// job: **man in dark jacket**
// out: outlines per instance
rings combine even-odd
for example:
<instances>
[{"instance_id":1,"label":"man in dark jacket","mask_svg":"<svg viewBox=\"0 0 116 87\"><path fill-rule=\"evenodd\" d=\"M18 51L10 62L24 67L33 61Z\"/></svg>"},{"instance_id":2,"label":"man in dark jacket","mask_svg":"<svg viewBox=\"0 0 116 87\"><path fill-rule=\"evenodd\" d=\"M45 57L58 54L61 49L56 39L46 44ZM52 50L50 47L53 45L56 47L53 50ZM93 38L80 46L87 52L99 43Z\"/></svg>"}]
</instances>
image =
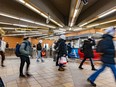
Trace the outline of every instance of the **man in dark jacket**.
<instances>
[{"instance_id":1,"label":"man in dark jacket","mask_svg":"<svg viewBox=\"0 0 116 87\"><path fill-rule=\"evenodd\" d=\"M94 57L92 46L96 45L95 44L95 41L93 39L89 38L89 39L84 41L84 43L82 47L84 55L84 58L81 63L79 67L79 69L83 69L82 66L83 64L86 60L88 57L90 59L92 70L96 70L94 66L92 58Z\"/></svg>"},{"instance_id":2,"label":"man in dark jacket","mask_svg":"<svg viewBox=\"0 0 116 87\"><path fill-rule=\"evenodd\" d=\"M27 63L26 70L26 74L27 76L31 76L28 71L29 70L30 60L29 56L32 56L32 49L30 41L30 38L26 37L24 37L24 39L22 40L24 40L21 45L20 48L21 57L20 55L21 62L20 65L20 75L18 76L22 77L26 77L25 76L23 73L23 69L25 62Z\"/></svg>"},{"instance_id":3,"label":"man in dark jacket","mask_svg":"<svg viewBox=\"0 0 116 87\"><path fill-rule=\"evenodd\" d=\"M56 49L58 46L58 54L56 62L56 65L59 65L59 69L57 70L62 71L64 71L63 64L58 64L59 58L63 57L64 55L66 58L67 52L65 41L66 39L65 35L61 35L57 43L56 44Z\"/></svg>"},{"instance_id":4,"label":"man in dark jacket","mask_svg":"<svg viewBox=\"0 0 116 87\"><path fill-rule=\"evenodd\" d=\"M96 84L94 82L99 74L104 71L105 68L107 67L111 68L112 71L114 75L115 79L116 82L116 73L115 60L114 61L115 55L115 50L113 40L112 40L114 35L116 31L114 27L110 27L106 30L104 31L107 33L102 36L103 39L100 41L99 42L97 46L97 50L101 55L101 60L103 64L102 65L100 69L94 73L87 79L91 84L91 85L96 86Z\"/></svg>"}]
</instances>

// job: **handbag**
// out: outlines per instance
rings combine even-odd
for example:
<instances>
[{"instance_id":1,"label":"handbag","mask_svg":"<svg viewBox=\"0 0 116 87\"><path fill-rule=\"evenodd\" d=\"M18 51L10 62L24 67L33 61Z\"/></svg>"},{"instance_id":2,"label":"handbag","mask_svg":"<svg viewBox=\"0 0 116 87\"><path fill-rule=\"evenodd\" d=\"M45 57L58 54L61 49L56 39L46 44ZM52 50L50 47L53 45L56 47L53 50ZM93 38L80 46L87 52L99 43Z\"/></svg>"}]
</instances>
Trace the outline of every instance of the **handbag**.
<instances>
[{"instance_id":1,"label":"handbag","mask_svg":"<svg viewBox=\"0 0 116 87\"><path fill-rule=\"evenodd\" d=\"M59 64L67 64L67 58L66 57L63 57L59 58Z\"/></svg>"}]
</instances>

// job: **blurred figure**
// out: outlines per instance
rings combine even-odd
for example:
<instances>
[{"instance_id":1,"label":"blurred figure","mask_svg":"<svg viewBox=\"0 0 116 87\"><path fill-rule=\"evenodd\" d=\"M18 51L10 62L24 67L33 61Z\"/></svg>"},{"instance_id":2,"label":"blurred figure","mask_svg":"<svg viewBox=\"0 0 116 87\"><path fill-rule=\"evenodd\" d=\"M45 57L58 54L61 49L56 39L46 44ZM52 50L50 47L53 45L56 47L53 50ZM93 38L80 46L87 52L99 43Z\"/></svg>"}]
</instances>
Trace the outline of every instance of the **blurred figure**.
<instances>
[{"instance_id":1,"label":"blurred figure","mask_svg":"<svg viewBox=\"0 0 116 87\"><path fill-rule=\"evenodd\" d=\"M56 40L52 45L52 49L53 61L56 61L56 49L55 51Z\"/></svg>"},{"instance_id":2,"label":"blurred figure","mask_svg":"<svg viewBox=\"0 0 116 87\"><path fill-rule=\"evenodd\" d=\"M89 39L84 41L84 43L82 47L84 55L84 58L81 63L79 67L79 69L83 69L82 66L83 64L86 60L88 57L90 59L92 70L96 70L94 66L92 58L94 57L92 46L96 45L95 44L95 41L93 39L89 38Z\"/></svg>"},{"instance_id":3,"label":"blurred figure","mask_svg":"<svg viewBox=\"0 0 116 87\"><path fill-rule=\"evenodd\" d=\"M63 64L59 64L59 62L58 64L59 58L64 57L68 56L67 55L67 51L65 41L66 43L66 39L65 35L61 35L57 43L56 44L55 48L57 48L58 52L57 50L58 54L56 62L56 66L59 66L59 70L58 68L59 71L64 71L66 69L63 68Z\"/></svg>"},{"instance_id":4,"label":"blurred figure","mask_svg":"<svg viewBox=\"0 0 116 87\"><path fill-rule=\"evenodd\" d=\"M100 73L103 72L106 67L109 67L112 71L114 75L115 79L115 83L116 81L116 72L115 59L114 61L115 55L115 49L113 41L113 37L116 31L116 29L113 27L109 27L106 31L105 29L105 33L107 33L102 36L102 40L100 40L97 46L97 50L96 48L97 52L99 52L101 55L101 60L103 64L102 64L101 68L94 73L87 79L91 84L92 86L96 86L96 84L94 82Z\"/></svg>"},{"instance_id":5,"label":"blurred figure","mask_svg":"<svg viewBox=\"0 0 116 87\"><path fill-rule=\"evenodd\" d=\"M39 62L39 57L41 60L41 62L45 62L44 61L42 58L41 54L42 50L42 45L41 47L42 41L43 40L39 40L39 43L37 45L37 51L38 53L37 62Z\"/></svg>"},{"instance_id":6,"label":"blurred figure","mask_svg":"<svg viewBox=\"0 0 116 87\"><path fill-rule=\"evenodd\" d=\"M36 58L37 57L36 46L37 45L33 45L33 52L32 56L33 54L32 58Z\"/></svg>"},{"instance_id":7,"label":"blurred figure","mask_svg":"<svg viewBox=\"0 0 116 87\"><path fill-rule=\"evenodd\" d=\"M6 66L4 66L5 54L6 44L5 40L4 42L2 36L0 36L0 54L2 59L1 60L1 66L4 67Z\"/></svg>"},{"instance_id":8,"label":"blurred figure","mask_svg":"<svg viewBox=\"0 0 116 87\"><path fill-rule=\"evenodd\" d=\"M70 54L72 49L71 44L72 43L68 43L67 48L68 52L68 56ZM70 56L67 57L70 58Z\"/></svg>"},{"instance_id":9,"label":"blurred figure","mask_svg":"<svg viewBox=\"0 0 116 87\"><path fill-rule=\"evenodd\" d=\"M7 41L6 46L6 48L9 48L9 45Z\"/></svg>"},{"instance_id":10,"label":"blurred figure","mask_svg":"<svg viewBox=\"0 0 116 87\"><path fill-rule=\"evenodd\" d=\"M29 56L32 56L32 52L31 41L29 37L24 37L24 39L22 40L24 40L21 45L20 48L20 53L21 53L20 57L21 61L20 66L20 75L18 76L22 77L26 77L25 76L23 73L23 69L25 62L27 63L26 70L26 76L31 76L31 73L30 75L28 71L29 69L30 64L30 60Z\"/></svg>"}]
</instances>

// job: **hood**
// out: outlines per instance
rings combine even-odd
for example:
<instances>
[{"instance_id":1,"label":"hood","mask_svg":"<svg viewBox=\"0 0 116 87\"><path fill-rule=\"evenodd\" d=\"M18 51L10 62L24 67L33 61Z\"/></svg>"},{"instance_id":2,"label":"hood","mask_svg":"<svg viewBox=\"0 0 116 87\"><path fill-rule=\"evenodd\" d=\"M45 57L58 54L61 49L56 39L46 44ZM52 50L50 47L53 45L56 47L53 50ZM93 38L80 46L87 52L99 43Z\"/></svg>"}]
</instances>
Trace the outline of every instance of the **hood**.
<instances>
[{"instance_id":1,"label":"hood","mask_svg":"<svg viewBox=\"0 0 116 87\"><path fill-rule=\"evenodd\" d=\"M114 37L108 34L105 34L101 37L104 38L112 38Z\"/></svg>"}]
</instances>

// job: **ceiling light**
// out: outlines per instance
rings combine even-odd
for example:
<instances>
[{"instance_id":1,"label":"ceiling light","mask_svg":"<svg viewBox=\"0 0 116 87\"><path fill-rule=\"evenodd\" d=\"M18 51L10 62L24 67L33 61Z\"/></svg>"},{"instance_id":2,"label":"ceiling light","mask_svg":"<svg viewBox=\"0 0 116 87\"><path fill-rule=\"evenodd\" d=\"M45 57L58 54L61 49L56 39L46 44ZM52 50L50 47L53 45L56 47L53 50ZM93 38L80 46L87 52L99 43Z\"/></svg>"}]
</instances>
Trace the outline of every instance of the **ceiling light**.
<instances>
[{"instance_id":1,"label":"ceiling light","mask_svg":"<svg viewBox=\"0 0 116 87\"><path fill-rule=\"evenodd\" d=\"M103 14L98 15L98 18L101 18L106 16L110 14L115 12L116 10L116 9L112 9L112 10L105 12L101 13Z\"/></svg>"},{"instance_id":2,"label":"ceiling light","mask_svg":"<svg viewBox=\"0 0 116 87\"><path fill-rule=\"evenodd\" d=\"M32 23L36 23L35 22L27 19L20 18L21 21Z\"/></svg>"},{"instance_id":3,"label":"ceiling light","mask_svg":"<svg viewBox=\"0 0 116 87\"><path fill-rule=\"evenodd\" d=\"M23 0L16 0L22 3L25 3L25 1Z\"/></svg>"},{"instance_id":4,"label":"ceiling light","mask_svg":"<svg viewBox=\"0 0 116 87\"><path fill-rule=\"evenodd\" d=\"M79 11L78 9L75 9L74 14L71 21L70 26L71 28L73 26L74 22L74 20L76 16Z\"/></svg>"},{"instance_id":5,"label":"ceiling light","mask_svg":"<svg viewBox=\"0 0 116 87\"><path fill-rule=\"evenodd\" d=\"M14 19L19 20L26 22L27 22L39 25L44 26L51 28L55 28L57 27L53 26L41 23L32 21L33 20L29 20L27 19L21 18L7 14L3 13L0 13L0 15L6 17Z\"/></svg>"},{"instance_id":6,"label":"ceiling light","mask_svg":"<svg viewBox=\"0 0 116 87\"><path fill-rule=\"evenodd\" d=\"M107 24L108 23L115 22L116 20L116 19L114 20L108 21L100 23L100 25Z\"/></svg>"},{"instance_id":7,"label":"ceiling light","mask_svg":"<svg viewBox=\"0 0 116 87\"><path fill-rule=\"evenodd\" d=\"M114 20L112 20L104 22L97 24L87 26L87 28L89 28L101 25L109 23L114 22L116 21L116 19Z\"/></svg>"},{"instance_id":8,"label":"ceiling light","mask_svg":"<svg viewBox=\"0 0 116 87\"><path fill-rule=\"evenodd\" d=\"M26 25L16 24L12 24L15 26L24 27L29 27Z\"/></svg>"},{"instance_id":9,"label":"ceiling light","mask_svg":"<svg viewBox=\"0 0 116 87\"><path fill-rule=\"evenodd\" d=\"M94 18L83 24L78 27L82 27L98 19L96 16L95 18Z\"/></svg>"},{"instance_id":10,"label":"ceiling light","mask_svg":"<svg viewBox=\"0 0 116 87\"><path fill-rule=\"evenodd\" d=\"M16 19L18 20L19 18L8 14L0 13L1 16L7 17L11 18Z\"/></svg>"},{"instance_id":11,"label":"ceiling light","mask_svg":"<svg viewBox=\"0 0 116 87\"><path fill-rule=\"evenodd\" d=\"M78 31L84 29L79 27L75 29L72 30L74 31Z\"/></svg>"},{"instance_id":12,"label":"ceiling light","mask_svg":"<svg viewBox=\"0 0 116 87\"><path fill-rule=\"evenodd\" d=\"M45 13L43 13L32 5L33 4L30 4L23 0L16 0L19 2L23 4L29 8L36 12L45 18L48 18L48 14L47 16ZM54 20L50 18L50 22L51 21L61 27L62 27L64 26L60 24Z\"/></svg>"},{"instance_id":13,"label":"ceiling light","mask_svg":"<svg viewBox=\"0 0 116 87\"><path fill-rule=\"evenodd\" d=\"M49 19L56 24L61 27L62 27L64 26L60 24L56 22L56 21L51 18Z\"/></svg>"},{"instance_id":14,"label":"ceiling light","mask_svg":"<svg viewBox=\"0 0 116 87\"><path fill-rule=\"evenodd\" d=\"M13 25L11 23L1 22L0 23L0 24L11 25Z\"/></svg>"},{"instance_id":15,"label":"ceiling light","mask_svg":"<svg viewBox=\"0 0 116 87\"><path fill-rule=\"evenodd\" d=\"M101 24L99 24L93 24L95 25L90 25L86 27L88 28L94 27L99 25Z\"/></svg>"},{"instance_id":16,"label":"ceiling light","mask_svg":"<svg viewBox=\"0 0 116 87\"><path fill-rule=\"evenodd\" d=\"M71 26L69 29L70 30L72 30Z\"/></svg>"},{"instance_id":17,"label":"ceiling light","mask_svg":"<svg viewBox=\"0 0 116 87\"><path fill-rule=\"evenodd\" d=\"M116 12L116 6L112 8L111 9L106 11L94 18L83 24L78 27L82 27L98 19L99 18L101 18L113 13Z\"/></svg>"},{"instance_id":18,"label":"ceiling light","mask_svg":"<svg viewBox=\"0 0 116 87\"><path fill-rule=\"evenodd\" d=\"M79 10L77 9L75 9L73 17L75 18L77 13L78 13Z\"/></svg>"}]
</instances>

